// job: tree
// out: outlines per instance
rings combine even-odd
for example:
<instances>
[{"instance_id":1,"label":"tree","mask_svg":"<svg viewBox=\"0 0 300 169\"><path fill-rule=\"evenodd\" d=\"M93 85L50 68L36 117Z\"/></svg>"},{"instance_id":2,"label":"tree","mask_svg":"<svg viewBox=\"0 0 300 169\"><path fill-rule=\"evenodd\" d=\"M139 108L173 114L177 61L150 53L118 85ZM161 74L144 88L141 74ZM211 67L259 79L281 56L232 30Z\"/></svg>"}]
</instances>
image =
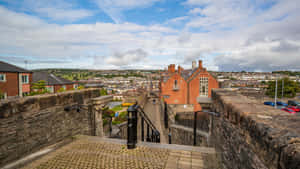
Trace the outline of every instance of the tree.
<instances>
[{"instance_id":1,"label":"tree","mask_svg":"<svg viewBox=\"0 0 300 169\"><path fill-rule=\"evenodd\" d=\"M34 90L42 90L42 91L46 90L46 82L43 80L41 80L35 83L33 83L31 88Z\"/></svg>"},{"instance_id":2,"label":"tree","mask_svg":"<svg viewBox=\"0 0 300 169\"><path fill-rule=\"evenodd\" d=\"M4 98L4 94L0 89L0 99L3 99Z\"/></svg>"},{"instance_id":3,"label":"tree","mask_svg":"<svg viewBox=\"0 0 300 169\"><path fill-rule=\"evenodd\" d=\"M67 91L66 90L66 89L62 87L63 88L61 88L57 91L58 93L63 92Z\"/></svg>"},{"instance_id":4,"label":"tree","mask_svg":"<svg viewBox=\"0 0 300 169\"><path fill-rule=\"evenodd\" d=\"M277 94L278 98L281 98L282 96L282 81L284 81L284 97L291 98L295 97L297 92L300 90L299 85L295 82L289 79L289 78L286 78L278 80ZM275 96L276 82L274 81L269 81L266 93L269 97L273 97Z\"/></svg>"},{"instance_id":5,"label":"tree","mask_svg":"<svg viewBox=\"0 0 300 169\"><path fill-rule=\"evenodd\" d=\"M107 90L102 88L100 91L100 95L102 96L107 95Z\"/></svg>"},{"instance_id":6,"label":"tree","mask_svg":"<svg viewBox=\"0 0 300 169\"><path fill-rule=\"evenodd\" d=\"M32 90L29 95L30 96L42 94L49 93L49 92L46 87L46 82L43 80L41 80L37 82L32 84L31 90Z\"/></svg>"}]
</instances>

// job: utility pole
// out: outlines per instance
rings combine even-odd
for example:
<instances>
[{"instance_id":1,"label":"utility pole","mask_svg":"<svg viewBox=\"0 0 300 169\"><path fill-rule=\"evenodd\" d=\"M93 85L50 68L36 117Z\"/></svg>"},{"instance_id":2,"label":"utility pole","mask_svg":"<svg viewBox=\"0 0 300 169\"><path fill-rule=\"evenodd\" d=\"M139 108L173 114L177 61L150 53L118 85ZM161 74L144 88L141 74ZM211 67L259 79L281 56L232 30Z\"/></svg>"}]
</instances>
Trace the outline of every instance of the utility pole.
<instances>
[{"instance_id":1,"label":"utility pole","mask_svg":"<svg viewBox=\"0 0 300 169\"><path fill-rule=\"evenodd\" d=\"M284 92L284 79L282 79L282 98L283 100Z\"/></svg>"},{"instance_id":2,"label":"utility pole","mask_svg":"<svg viewBox=\"0 0 300 169\"><path fill-rule=\"evenodd\" d=\"M275 92L275 108L277 108L277 89L278 81L276 77L276 81Z\"/></svg>"}]
</instances>

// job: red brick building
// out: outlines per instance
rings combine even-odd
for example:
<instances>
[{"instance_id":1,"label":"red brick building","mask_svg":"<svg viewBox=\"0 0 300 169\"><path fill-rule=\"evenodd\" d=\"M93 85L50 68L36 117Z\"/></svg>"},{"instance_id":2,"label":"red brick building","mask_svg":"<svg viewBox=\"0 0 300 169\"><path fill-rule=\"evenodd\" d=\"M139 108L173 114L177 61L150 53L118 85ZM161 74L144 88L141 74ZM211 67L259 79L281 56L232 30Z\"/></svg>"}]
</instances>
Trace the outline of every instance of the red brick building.
<instances>
[{"instance_id":1,"label":"red brick building","mask_svg":"<svg viewBox=\"0 0 300 169\"><path fill-rule=\"evenodd\" d=\"M195 105L201 102L201 100L208 100L211 96L211 89L215 88L219 88L217 80L208 72L207 72L206 68L203 68L201 59L197 67L195 62L193 62L192 69L186 70L179 66L176 71L174 63L168 66L168 70L162 73L162 77L160 85L160 90L161 97L165 100L167 104L191 104Z\"/></svg>"},{"instance_id":2,"label":"red brick building","mask_svg":"<svg viewBox=\"0 0 300 169\"><path fill-rule=\"evenodd\" d=\"M5 62L0 61L0 90L2 97L1 99L6 98L17 97L21 97L25 95L30 93L30 87L32 80L32 72Z\"/></svg>"},{"instance_id":3,"label":"red brick building","mask_svg":"<svg viewBox=\"0 0 300 169\"><path fill-rule=\"evenodd\" d=\"M34 72L33 75L33 83L37 83L37 82L42 80L46 82L46 87L49 92L50 90L50 93L56 93L62 88L65 90L69 90L76 89L78 88L78 84L71 81L54 75L55 74L50 74L46 72Z\"/></svg>"}]
</instances>

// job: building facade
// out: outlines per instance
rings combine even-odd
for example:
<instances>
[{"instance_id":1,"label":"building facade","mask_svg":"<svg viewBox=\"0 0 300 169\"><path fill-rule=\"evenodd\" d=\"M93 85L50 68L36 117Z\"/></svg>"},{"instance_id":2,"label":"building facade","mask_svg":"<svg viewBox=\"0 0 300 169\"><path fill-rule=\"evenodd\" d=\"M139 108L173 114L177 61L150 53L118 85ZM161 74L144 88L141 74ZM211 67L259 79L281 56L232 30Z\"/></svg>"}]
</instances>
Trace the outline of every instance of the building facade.
<instances>
[{"instance_id":1,"label":"building facade","mask_svg":"<svg viewBox=\"0 0 300 169\"><path fill-rule=\"evenodd\" d=\"M161 99L162 97L167 104L191 104L196 105L202 101L208 100L211 96L211 90L214 88L219 88L217 80L208 72L207 72L206 68L203 68L201 59L200 61L199 59L198 66L196 66L196 62L193 62L192 69L185 70L179 65L177 71L174 64L169 65L167 71L162 72L161 76L160 91Z\"/></svg>"},{"instance_id":2,"label":"building facade","mask_svg":"<svg viewBox=\"0 0 300 169\"><path fill-rule=\"evenodd\" d=\"M3 99L15 97L21 97L26 95L30 93L30 87L32 80L32 72L29 71L24 69L10 64L5 62L0 61L0 91L1 97L0 99Z\"/></svg>"},{"instance_id":3,"label":"building facade","mask_svg":"<svg viewBox=\"0 0 300 169\"><path fill-rule=\"evenodd\" d=\"M40 81L45 81L46 86L47 90L51 93L56 93L60 90L69 90L76 89L79 87L78 83L75 83L69 80L56 76L52 74L50 74L46 72L34 72L33 75L33 83L36 83Z\"/></svg>"}]
</instances>

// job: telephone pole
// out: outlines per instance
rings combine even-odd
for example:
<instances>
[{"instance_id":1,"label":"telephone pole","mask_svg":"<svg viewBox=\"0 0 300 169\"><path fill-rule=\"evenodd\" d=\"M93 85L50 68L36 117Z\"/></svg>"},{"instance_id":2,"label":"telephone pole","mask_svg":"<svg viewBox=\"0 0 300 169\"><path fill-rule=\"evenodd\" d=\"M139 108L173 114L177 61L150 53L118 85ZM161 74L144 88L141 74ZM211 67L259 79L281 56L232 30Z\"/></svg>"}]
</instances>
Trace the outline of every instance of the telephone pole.
<instances>
[{"instance_id":1,"label":"telephone pole","mask_svg":"<svg viewBox=\"0 0 300 169\"><path fill-rule=\"evenodd\" d=\"M276 79L275 93L275 108L277 108L277 88L278 82L277 84L278 80Z\"/></svg>"}]
</instances>

